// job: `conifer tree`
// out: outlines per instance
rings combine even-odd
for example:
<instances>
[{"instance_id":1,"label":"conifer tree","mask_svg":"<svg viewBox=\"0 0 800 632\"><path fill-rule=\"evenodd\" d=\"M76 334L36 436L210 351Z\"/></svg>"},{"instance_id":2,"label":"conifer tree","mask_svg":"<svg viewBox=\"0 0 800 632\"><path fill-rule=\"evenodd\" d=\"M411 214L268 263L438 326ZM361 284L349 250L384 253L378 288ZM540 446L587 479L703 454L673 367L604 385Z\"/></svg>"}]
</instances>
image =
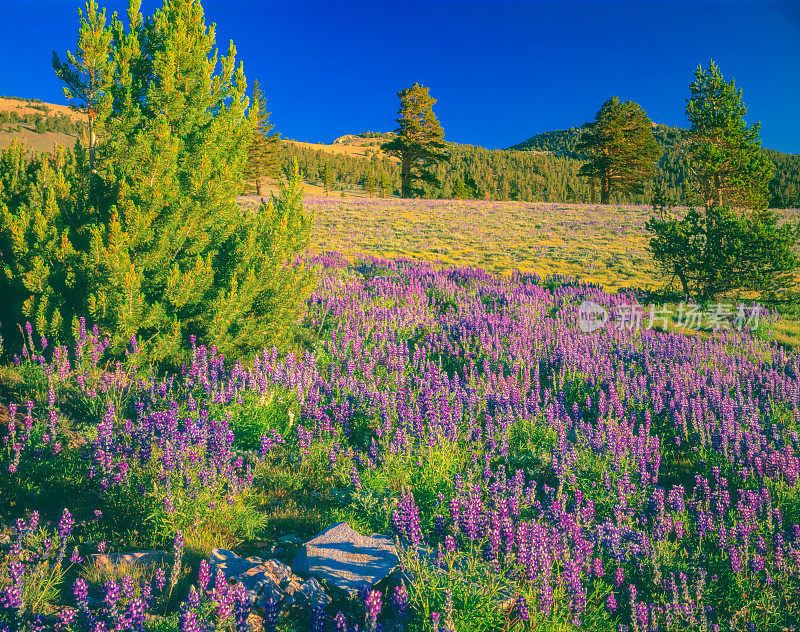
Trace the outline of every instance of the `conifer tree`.
<instances>
[{"instance_id":1,"label":"conifer tree","mask_svg":"<svg viewBox=\"0 0 800 632\"><path fill-rule=\"evenodd\" d=\"M391 180L389 176L386 172L381 172L380 181L380 194L381 198L385 198L392 194L392 184Z\"/></svg>"},{"instance_id":2,"label":"conifer tree","mask_svg":"<svg viewBox=\"0 0 800 632\"><path fill-rule=\"evenodd\" d=\"M397 93L400 100L399 116L396 120L398 127L394 138L380 147L383 151L400 159L401 185L401 197L406 198L424 195L425 189L421 184L439 186L438 180L431 171L431 167L448 157L444 150L444 130L435 115L432 108L436 101L429 95L429 89L414 82L413 86Z\"/></svg>"},{"instance_id":3,"label":"conifer tree","mask_svg":"<svg viewBox=\"0 0 800 632\"><path fill-rule=\"evenodd\" d=\"M100 10L96 0L89 0L85 7L85 13L79 8L80 24L76 53L68 52L66 61L62 61L54 50L52 56L52 64L57 75L64 83L64 93L67 99L72 100L72 107L87 114L88 124L89 164L93 172L95 168L95 149L98 136L102 131L104 118L102 114L107 112L109 108L110 90L113 84L114 63L110 55L111 45L114 34L106 25L106 14L105 9ZM129 13L130 19L140 19L139 9L140 1L131 3Z\"/></svg>"},{"instance_id":4,"label":"conifer tree","mask_svg":"<svg viewBox=\"0 0 800 632\"><path fill-rule=\"evenodd\" d=\"M749 126L743 121L748 109L743 104L741 90L737 90L733 79L727 83L713 59L705 71L700 65L695 71L695 80L690 86L690 97L687 101L686 111L690 124L689 141L689 161L694 187L706 208L730 203L733 207L758 209L768 206L769 183L773 176L774 166L768 157L761 152L760 122Z\"/></svg>"},{"instance_id":5,"label":"conifer tree","mask_svg":"<svg viewBox=\"0 0 800 632\"><path fill-rule=\"evenodd\" d=\"M253 94L248 114L250 123L253 127L254 132L249 152L247 168L245 174L248 179L255 183L257 196L263 196L262 186L267 182L278 180L280 176L279 157L279 135L270 133L275 126L269 122L270 112L266 112L266 102L258 80L253 82Z\"/></svg>"},{"instance_id":6,"label":"conifer tree","mask_svg":"<svg viewBox=\"0 0 800 632\"><path fill-rule=\"evenodd\" d=\"M759 124L748 127L743 119L746 112L740 89L736 91L734 81L726 82L713 60L706 71L698 66L686 105L690 124L690 164L696 191L705 206L703 210L690 209L683 218L651 218L646 225L651 234L649 247L657 266L667 275L679 278L684 294L694 293L706 301L736 290L755 291L768 298L784 297L796 285L796 274L800 261L795 253L800 227L796 224L785 222L773 211L765 210L773 165L760 151Z\"/></svg>"},{"instance_id":7,"label":"conifer tree","mask_svg":"<svg viewBox=\"0 0 800 632\"><path fill-rule=\"evenodd\" d=\"M641 193L643 181L652 178L655 173L655 163L661 154L652 133L650 120L639 105L631 101L620 102L619 97L613 97L604 103L592 122L586 125L586 129L576 147L576 151L586 152L588 159L577 174L589 178L593 190L595 181L600 182L601 204L609 204L613 192Z\"/></svg>"},{"instance_id":8,"label":"conifer tree","mask_svg":"<svg viewBox=\"0 0 800 632\"><path fill-rule=\"evenodd\" d=\"M331 188L334 183L334 179L333 172L328 162L325 162L323 169L322 179L325 195L328 196Z\"/></svg>"},{"instance_id":9,"label":"conifer tree","mask_svg":"<svg viewBox=\"0 0 800 632\"><path fill-rule=\"evenodd\" d=\"M191 335L233 357L283 341L314 280L309 270L291 264L309 243L310 219L302 208L300 177L296 166L281 194L255 211L245 211L236 204L254 130L247 116L246 82L241 62L237 67L233 43L221 58L214 47L214 26L207 28L199 0L166 0L150 19L143 20L137 0L130 0L127 29L115 15L106 27L95 4L90 3L80 22L79 49L93 38L93 68L102 68L102 83L90 78L79 54L55 65L93 112L95 142L87 153L79 142L73 157L40 158L27 168L22 182L0 190L1 295L0 322L32 320L41 334L65 343L78 316L84 316L110 335L112 352L121 357L135 335L148 361L175 366L185 361ZM0 160L20 164L16 148L1 155Z\"/></svg>"},{"instance_id":10,"label":"conifer tree","mask_svg":"<svg viewBox=\"0 0 800 632\"><path fill-rule=\"evenodd\" d=\"M373 196L374 194L376 184L374 174L371 168L367 173L364 180L364 189L368 196Z\"/></svg>"}]
</instances>

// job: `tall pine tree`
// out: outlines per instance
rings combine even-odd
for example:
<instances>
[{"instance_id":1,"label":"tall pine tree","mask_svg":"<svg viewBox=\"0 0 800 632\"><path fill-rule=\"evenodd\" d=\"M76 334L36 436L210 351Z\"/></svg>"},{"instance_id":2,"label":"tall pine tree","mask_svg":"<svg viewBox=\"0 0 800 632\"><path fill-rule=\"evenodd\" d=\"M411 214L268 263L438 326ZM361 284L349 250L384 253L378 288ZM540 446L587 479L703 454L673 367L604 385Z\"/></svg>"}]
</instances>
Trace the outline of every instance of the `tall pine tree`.
<instances>
[{"instance_id":1,"label":"tall pine tree","mask_svg":"<svg viewBox=\"0 0 800 632\"><path fill-rule=\"evenodd\" d=\"M245 176L255 184L257 196L263 196L263 187L267 182L278 180L280 176L279 157L279 135L270 133L275 126L269 122L270 112L266 112L266 102L258 80L253 82L253 95L249 110L249 121L253 128L253 138L250 146Z\"/></svg>"},{"instance_id":2,"label":"tall pine tree","mask_svg":"<svg viewBox=\"0 0 800 632\"><path fill-rule=\"evenodd\" d=\"M121 356L134 335L150 361L175 365L185 360L191 335L233 357L283 341L314 279L310 271L291 264L309 242L310 220L302 208L300 179L296 169L280 196L250 213L236 205L254 129L248 118L245 76L232 42L221 58L214 47L214 26L207 28L199 0L166 0L150 19L143 20L137 0L130 0L127 28L114 14L108 27L94 2L81 17L77 55L54 59L56 70L80 99L88 98L96 137L87 154L79 144L73 157L42 158L26 169L23 182L0 191L0 249L3 267L0 294L14 301L0 301L0 320L8 323L30 318L41 333L64 342L77 317L84 316L110 334L112 351ZM80 61L90 49L95 60L90 67ZM15 149L1 159L19 165ZM99 84L93 68L104 68Z\"/></svg>"},{"instance_id":3,"label":"tall pine tree","mask_svg":"<svg viewBox=\"0 0 800 632\"><path fill-rule=\"evenodd\" d=\"M448 159L445 152L444 131L435 115L432 108L436 101L429 95L429 89L414 82L413 86L399 92L400 106L398 113L396 135L392 140L382 145L381 149L387 153L400 159L401 197L421 197L425 191L423 184L439 186L438 181L430 169L435 163Z\"/></svg>"},{"instance_id":4,"label":"tall pine tree","mask_svg":"<svg viewBox=\"0 0 800 632\"><path fill-rule=\"evenodd\" d=\"M726 82L715 62L711 60L706 70L699 65L695 72L695 80L691 85L686 111L690 124L689 162L695 190L707 208L729 204L735 207L757 209L768 206L769 184L775 168L769 158L761 152L760 123L748 126L744 120L747 110L742 101L742 91L737 89L733 80Z\"/></svg>"},{"instance_id":5,"label":"tall pine tree","mask_svg":"<svg viewBox=\"0 0 800 632\"><path fill-rule=\"evenodd\" d=\"M593 192L595 181L600 183L601 204L608 204L614 192L641 193L644 180L652 179L655 173L655 164L661 153L653 136L649 118L639 105L631 101L621 102L618 97L613 97L604 103L592 122L588 124L575 149L586 154L588 159L577 174L589 178Z\"/></svg>"}]
</instances>

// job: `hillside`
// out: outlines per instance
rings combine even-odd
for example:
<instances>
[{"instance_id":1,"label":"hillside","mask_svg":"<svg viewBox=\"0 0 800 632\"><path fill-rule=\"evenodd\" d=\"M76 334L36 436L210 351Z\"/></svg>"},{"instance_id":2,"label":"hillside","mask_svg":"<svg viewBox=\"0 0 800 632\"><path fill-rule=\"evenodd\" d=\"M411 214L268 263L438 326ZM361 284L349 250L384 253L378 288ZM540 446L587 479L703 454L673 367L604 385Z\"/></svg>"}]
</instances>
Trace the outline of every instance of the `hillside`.
<instances>
[{"instance_id":1,"label":"hillside","mask_svg":"<svg viewBox=\"0 0 800 632\"><path fill-rule=\"evenodd\" d=\"M439 187L428 187L425 197L436 198L483 199L504 201L588 203L590 198L588 183L577 174L584 156L574 150L583 128L571 128L537 134L505 150L488 150L474 145L449 143L450 162L437 165L433 172L439 181ZM310 194L323 194L322 175L325 164L329 164L334 176L333 193L340 196L376 196L381 194L380 182L384 181L383 195L391 196L399 192L399 168L397 159L386 155L379 147L394 134L368 131L339 137L329 144L282 140L281 163L285 168L296 157ZM51 151L56 144L72 146L84 131L83 116L68 107L27 99L0 97L0 149L7 146L15 139L23 141L34 151ZM657 165L656 180L663 183L667 195L676 206L694 204L688 180L689 173L684 150L688 130L654 123L653 133L664 154ZM800 208L800 156L764 149L777 168L770 187L771 195L770 206L777 208ZM612 196L612 203L649 204L652 200L652 183L648 183L642 195Z\"/></svg>"},{"instance_id":2,"label":"hillside","mask_svg":"<svg viewBox=\"0 0 800 632\"><path fill-rule=\"evenodd\" d=\"M668 195L677 204L687 205L693 202L689 193L688 170L685 154L685 148L688 136L688 129L658 124L654 124L653 134L663 154L657 166L656 180L661 180L664 184ZM781 152L765 148L764 151L775 164L775 176L770 186L771 199L770 206L776 208L800 208L800 155ZM539 133L508 149L526 151L548 151L559 157L582 160L586 157L575 149L583 127Z\"/></svg>"},{"instance_id":3,"label":"hillside","mask_svg":"<svg viewBox=\"0 0 800 632\"><path fill-rule=\"evenodd\" d=\"M71 147L80 136L85 125L85 117L67 106L45 103L35 99L24 99L12 97L0 97L0 149L7 147L14 140L22 141L34 152L52 151L55 146L60 144Z\"/></svg>"}]
</instances>

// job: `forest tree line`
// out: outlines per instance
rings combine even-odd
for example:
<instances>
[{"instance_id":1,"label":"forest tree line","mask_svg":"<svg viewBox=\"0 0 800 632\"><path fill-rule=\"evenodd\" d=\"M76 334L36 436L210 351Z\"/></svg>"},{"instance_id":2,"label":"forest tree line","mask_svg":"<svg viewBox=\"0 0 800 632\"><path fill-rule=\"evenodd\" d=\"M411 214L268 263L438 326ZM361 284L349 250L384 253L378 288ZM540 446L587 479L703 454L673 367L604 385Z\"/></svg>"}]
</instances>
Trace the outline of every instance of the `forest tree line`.
<instances>
[{"instance_id":1,"label":"forest tree line","mask_svg":"<svg viewBox=\"0 0 800 632\"><path fill-rule=\"evenodd\" d=\"M475 146L448 143L447 148L451 160L438 163L431 170L442 186L425 186L425 198L443 198L586 203L591 201L589 182L577 173L586 157L576 149L583 127L538 134L511 148L504 150L490 150ZM360 188L379 196L379 185L382 175L391 182L391 194L400 194L400 169L397 163L368 150L369 157L330 153L323 149L314 149L291 143L282 143L280 151L281 164L286 168L296 156L304 178L309 182L323 184L323 172L327 163L333 178L332 190ZM652 182L646 183L642 194L613 194L613 203L652 204L655 186L660 184L671 205L692 205L698 203L690 183L686 149L688 131L677 127L658 125L653 128L653 136L663 153L656 166L656 175ZM763 149L775 166L775 174L770 184L770 207L775 208L800 208L800 155Z\"/></svg>"}]
</instances>

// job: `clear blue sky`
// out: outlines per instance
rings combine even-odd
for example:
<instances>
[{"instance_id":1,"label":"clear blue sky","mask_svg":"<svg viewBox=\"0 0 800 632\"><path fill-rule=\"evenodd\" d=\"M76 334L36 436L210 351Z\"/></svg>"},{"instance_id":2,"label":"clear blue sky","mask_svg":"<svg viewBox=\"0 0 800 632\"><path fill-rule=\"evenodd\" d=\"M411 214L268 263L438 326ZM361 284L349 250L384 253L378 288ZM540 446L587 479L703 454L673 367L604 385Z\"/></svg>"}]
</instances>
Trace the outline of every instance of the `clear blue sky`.
<instances>
[{"instance_id":1,"label":"clear blue sky","mask_svg":"<svg viewBox=\"0 0 800 632\"><path fill-rule=\"evenodd\" d=\"M613 95L639 102L655 122L685 126L684 108L693 69L713 56L727 78L734 77L749 109L748 121L761 120L764 146L800 154L800 0L735 2L722 0L707 2L650 1L476 2L450 0L345 2L204 0L207 22L217 22L217 43L224 49L233 38L250 81L258 77L265 87L273 122L284 137L328 143L337 136L368 130L392 130L398 103L396 92L416 81L429 86L448 140L502 149L536 133L579 125L591 119L603 101ZM52 49L61 53L76 46L78 1L72 0L0 0L0 94L35 97L59 103L64 101L50 64ZM100 5L124 14L126 0L100 0ZM143 12L149 14L162 3L158 0L143 0Z\"/></svg>"}]
</instances>

